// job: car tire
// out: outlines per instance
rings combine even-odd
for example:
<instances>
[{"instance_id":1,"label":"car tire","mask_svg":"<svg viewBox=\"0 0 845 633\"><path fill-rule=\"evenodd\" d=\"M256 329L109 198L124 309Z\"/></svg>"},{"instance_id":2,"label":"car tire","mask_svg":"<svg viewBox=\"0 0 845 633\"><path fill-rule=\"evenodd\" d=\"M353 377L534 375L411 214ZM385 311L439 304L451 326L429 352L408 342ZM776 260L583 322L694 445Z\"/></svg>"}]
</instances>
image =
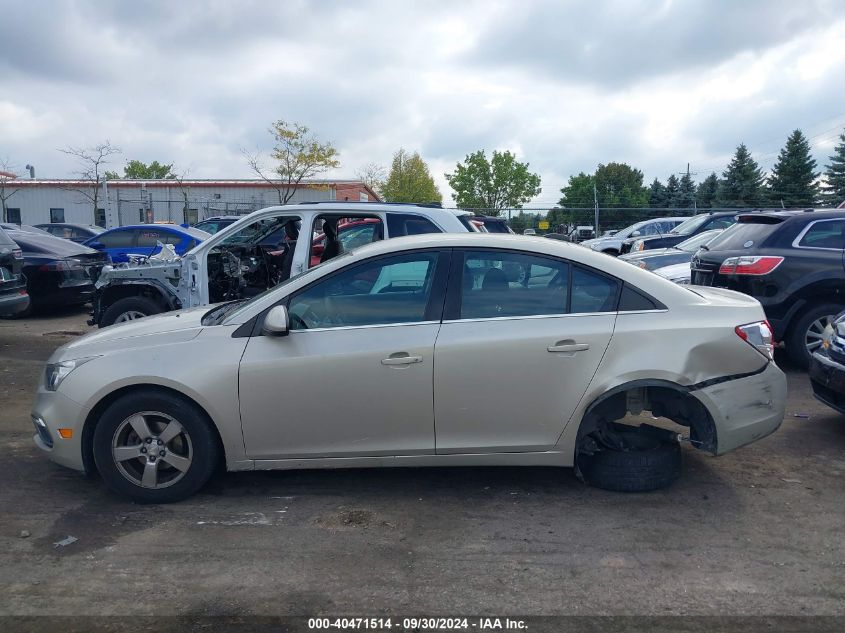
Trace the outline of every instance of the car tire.
<instances>
[{"instance_id":1,"label":"car tire","mask_svg":"<svg viewBox=\"0 0 845 633\"><path fill-rule=\"evenodd\" d=\"M98 472L110 489L135 501L146 503L168 503L182 500L194 494L208 481L218 464L222 453L218 438L204 412L194 404L178 395L152 389L130 394L116 400L101 415L93 434L93 453Z\"/></svg>"},{"instance_id":2,"label":"car tire","mask_svg":"<svg viewBox=\"0 0 845 633\"><path fill-rule=\"evenodd\" d=\"M106 327L119 322L124 322L157 314L163 311L157 302L149 298L140 296L132 296L120 299L109 306L105 311L99 323L99 327Z\"/></svg>"},{"instance_id":3,"label":"car tire","mask_svg":"<svg viewBox=\"0 0 845 633\"><path fill-rule=\"evenodd\" d=\"M666 488L679 478L681 471L681 451L679 443L657 440L636 432L628 433L630 444L636 447L630 450L603 449L591 455L579 455L578 468L585 482L593 486L607 490L623 492L643 492Z\"/></svg>"},{"instance_id":4,"label":"car tire","mask_svg":"<svg viewBox=\"0 0 845 633\"><path fill-rule=\"evenodd\" d=\"M819 329L827 317L836 315L843 310L843 306L836 304L819 304L811 307L800 314L790 327L785 337L785 347L790 360L801 369L808 369L812 353L808 346L808 339L817 341L816 347L820 347L822 342Z\"/></svg>"}]
</instances>

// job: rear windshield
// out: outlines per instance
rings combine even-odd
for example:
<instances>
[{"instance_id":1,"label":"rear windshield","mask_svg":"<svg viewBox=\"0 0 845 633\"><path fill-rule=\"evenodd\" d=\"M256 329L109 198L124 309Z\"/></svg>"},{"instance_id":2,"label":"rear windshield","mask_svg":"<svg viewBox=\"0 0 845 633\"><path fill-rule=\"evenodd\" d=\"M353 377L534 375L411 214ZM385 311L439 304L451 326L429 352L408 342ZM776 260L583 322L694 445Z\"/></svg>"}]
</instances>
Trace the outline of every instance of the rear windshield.
<instances>
[{"instance_id":1,"label":"rear windshield","mask_svg":"<svg viewBox=\"0 0 845 633\"><path fill-rule=\"evenodd\" d=\"M11 246L17 249L17 246L13 240L8 236L2 228L0 228L0 245L7 246Z\"/></svg>"},{"instance_id":2,"label":"rear windshield","mask_svg":"<svg viewBox=\"0 0 845 633\"><path fill-rule=\"evenodd\" d=\"M708 250L737 250L758 247L771 235L776 231L781 223L759 222L739 222L726 229L709 243L707 245Z\"/></svg>"}]
</instances>

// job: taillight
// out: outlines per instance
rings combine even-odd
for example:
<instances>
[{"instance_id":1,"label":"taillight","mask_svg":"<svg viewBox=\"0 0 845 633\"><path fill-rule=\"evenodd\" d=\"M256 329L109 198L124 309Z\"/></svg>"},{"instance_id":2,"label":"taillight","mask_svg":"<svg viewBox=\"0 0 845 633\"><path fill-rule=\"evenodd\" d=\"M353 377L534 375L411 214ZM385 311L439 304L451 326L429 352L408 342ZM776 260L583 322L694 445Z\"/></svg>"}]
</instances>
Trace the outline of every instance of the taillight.
<instances>
[{"instance_id":1,"label":"taillight","mask_svg":"<svg viewBox=\"0 0 845 633\"><path fill-rule=\"evenodd\" d=\"M724 260L719 269L719 274L728 275L765 275L770 273L778 267L783 262L784 258L777 256L742 256L728 258Z\"/></svg>"},{"instance_id":2,"label":"taillight","mask_svg":"<svg viewBox=\"0 0 845 633\"><path fill-rule=\"evenodd\" d=\"M736 326L735 331L738 336L758 350L762 354L770 360L773 360L775 342L772 328L768 321L765 320L744 325Z\"/></svg>"},{"instance_id":3,"label":"taillight","mask_svg":"<svg viewBox=\"0 0 845 633\"><path fill-rule=\"evenodd\" d=\"M56 260L40 266L39 270L43 272L51 272L70 271L80 269L82 268L80 261L75 259L68 259L66 260Z\"/></svg>"}]
</instances>

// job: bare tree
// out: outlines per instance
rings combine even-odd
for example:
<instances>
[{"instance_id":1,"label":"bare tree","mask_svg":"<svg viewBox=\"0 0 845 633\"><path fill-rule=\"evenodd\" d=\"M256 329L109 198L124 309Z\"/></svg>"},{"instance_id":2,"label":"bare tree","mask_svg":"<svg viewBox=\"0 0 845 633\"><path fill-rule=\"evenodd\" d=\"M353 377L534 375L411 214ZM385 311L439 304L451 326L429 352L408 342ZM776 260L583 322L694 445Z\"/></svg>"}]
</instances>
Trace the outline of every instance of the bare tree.
<instances>
[{"instance_id":1,"label":"bare tree","mask_svg":"<svg viewBox=\"0 0 845 633\"><path fill-rule=\"evenodd\" d=\"M120 149L111 145L107 140L89 148L69 147L58 150L76 159L79 165L79 169L73 172L77 179L89 183L88 185L79 187L62 187L67 190L76 192L92 203L94 223L96 223L100 192L100 183L106 176L104 169L110 156L121 153Z\"/></svg>"},{"instance_id":2,"label":"bare tree","mask_svg":"<svg viewBox=\"0 0 845 633\"><path fill-rule=\"evenodd\" d=\"M19 189L8 187L9 183L18 177L13 173L11 164L8 158L0 159L0 206L2 206L2 222L7 222L7 200L17 193Z\"/></svg>"},{"instance_id":3,"label":"bare tree","mask_svg":"<svg viewBox=\"0 0 845 633\"><path fill-rule=\"evenodd\" d=\"M373 162L369 162L356 172L356 177L364 183L368 187L379 196L382 197L382 190L387 179L387 169L382 165Z\"/></svg>"},{"instance_id":4,"label":"bare tree","mask_svg":"<svg viewBox=\"0 0 845 633\"><path fill-rule=\"evenodd\" d=\"M263 180L274 187L277 192L280 204L286 204L294 195L297 187L303 180L310 179L330 169L339 167L338 152L331 142L321 143L307 126L278 119L269 130L275 143L271 156L279 163L268 171L262 164L258 153L252 154L242 150L250 168Z\"/></svg>"},{"instance_id":5,"label":"bare tree","mask_svg":"<svg viewBox=\"0 0 845 633\"><path fill-rule=\"evenodd\" d=\"M189 174L189 170L186 169L178 175L174 175L173 178L178 185L183 201L183 222L188 222L189 206L189 200L190 186L186 185L185 182Z\"/></svg>"}]
</instances>

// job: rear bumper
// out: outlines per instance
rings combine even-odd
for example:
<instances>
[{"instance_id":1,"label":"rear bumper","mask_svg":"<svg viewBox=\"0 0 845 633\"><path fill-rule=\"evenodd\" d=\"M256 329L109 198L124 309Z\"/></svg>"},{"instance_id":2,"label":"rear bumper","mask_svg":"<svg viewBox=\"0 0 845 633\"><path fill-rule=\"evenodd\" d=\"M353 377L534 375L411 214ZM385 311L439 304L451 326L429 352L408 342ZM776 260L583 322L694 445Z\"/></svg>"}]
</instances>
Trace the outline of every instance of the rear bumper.
<instances>
[{"instance_id":1,"label":"rear bumper","mask_svg":"<svg viewBox=\"0 0 845 633\"><path fill-rule=\"evenodd\" d=\"M716 428L717 446L715 454L720 455L739 447L761 439L778 429L784 418L787 394L786 376L773 362L769 362L762 372L692 391L691 394L704 404L710 413Z\"/></svg>"},{"instance_id":2,"label":"rear bumper","mask_svg":"<svg viewBox=\"0 0 845 633\"><path fill-rule=\"evenodd\" d=\"M815 352L812 356L809 368L809 375L814 395L818 400L840 413L845 414L845 366L835 361L825 354Z\"/></svg>"}]
</instances>

